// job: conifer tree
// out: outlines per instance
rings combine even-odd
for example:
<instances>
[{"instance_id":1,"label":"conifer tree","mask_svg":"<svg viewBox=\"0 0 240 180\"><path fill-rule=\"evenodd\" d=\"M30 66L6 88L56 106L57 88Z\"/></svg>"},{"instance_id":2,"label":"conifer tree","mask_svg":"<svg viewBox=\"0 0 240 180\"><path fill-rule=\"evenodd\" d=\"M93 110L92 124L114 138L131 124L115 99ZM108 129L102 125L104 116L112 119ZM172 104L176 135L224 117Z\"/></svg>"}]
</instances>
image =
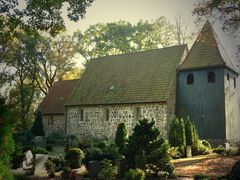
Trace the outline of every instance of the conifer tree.
<instances>
[{"instance_id":1,"label":"conifer tree","mask_svg":"<svg viewBox=\"0 0 240 180\"><path fill-rule=\"evenodd\" d=\"M122 154L125 152L126 147L128 139L128 135L125 123L120 123L117 128L117 129L115 137L115 143L118 147L119 149L119 153Z\"/></svg>"},{"instance_id":2,"label":"conifer tree","mask_svg":"<svg viewBox=\"0 0 240 180\"><path fill-rule=\"evenodd\" d=\"M35 118L35 120L31 129L31 133L35 136L44 136L44 132L42 119L42 115L40 111L37 111Z\"/></svg>"}]
</instances>

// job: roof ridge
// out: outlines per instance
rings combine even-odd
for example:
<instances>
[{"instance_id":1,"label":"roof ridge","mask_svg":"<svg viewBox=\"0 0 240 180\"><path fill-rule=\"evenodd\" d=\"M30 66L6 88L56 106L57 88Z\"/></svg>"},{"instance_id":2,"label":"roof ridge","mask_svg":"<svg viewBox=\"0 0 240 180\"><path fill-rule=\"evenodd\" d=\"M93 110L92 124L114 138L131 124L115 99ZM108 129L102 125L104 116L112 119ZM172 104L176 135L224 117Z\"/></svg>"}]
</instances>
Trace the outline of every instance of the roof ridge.
<instances>
[{"instance_id":1,"label":"roof ridge","mask_svg":"<svg viewBox=\"0 0 240 180\"><path fill-rule=\"evenodd\" d=\"M147 52L155 51L171 48L185 46L187 46L187 44L180 44L182 45L177 45L169 46L161 48L152 49L140 51L131 52L120 54L106 55L101 57L93 58L92 60L102 59L108 57L124 56L136 54Z\"/></svg>"}]
</instances>

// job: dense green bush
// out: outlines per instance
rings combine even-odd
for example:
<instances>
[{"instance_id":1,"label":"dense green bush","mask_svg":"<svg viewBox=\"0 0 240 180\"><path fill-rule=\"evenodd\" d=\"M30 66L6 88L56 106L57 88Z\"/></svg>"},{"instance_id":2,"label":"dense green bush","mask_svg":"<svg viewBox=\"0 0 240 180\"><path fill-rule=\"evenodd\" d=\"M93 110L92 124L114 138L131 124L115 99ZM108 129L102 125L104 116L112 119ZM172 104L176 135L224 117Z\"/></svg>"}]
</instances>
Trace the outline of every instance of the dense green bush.
<instances>
[{"instance_id":1,"label":"dense green bush","mask_svg":"<svg viewBox=\"0 0 240 180\"><path fill-rule=\"evenodd\" d=\"M115 143L118 147L119 148L119 152L120 154L124 154L124 152L125 152L128 139L128 135L127 130L125 124L126 123L120 123L117 128L117 130L115 136Z\"/></svg>"},{"instance_id":2,"label":"dense green bush","mask_svg":"<svg viewBox=\"0 0 240 180\"><path fill-rule=\"evenodd\" d=\"M25 157L25 155L22 150L22 148L18 145L15 144L15 149L13 154L11 155L12 159L11 158L12 169L16 169L20 167Z\"/></svg>"},{"instance_id":3,"label":"dense green bush","mask_svg":"<svg viewBox=\"0 0 240 180\"><path fill-rule=\"evenodd\" d=\"M116 145L110 144L111 145L102 146L102 148L96 147L92 147L87 149L86 151L86 155L84 159L84 163L86 164L90 161L96 160L99 161L103 161L101 160L106 159L114 161L118 159L119 159L120 156L117 148Z\"/></svg>"},{"instance_id":4,"label":"dense green bush","mask_svg":"<svg viewBox=\"0 0 240 180\"><path fill-rule=\"evenodd\" d=\"M35 119L33 125L31 129L31 134L35 136L44 136L45 133L44 132L42 117L42 115L40 111L37 111L36 116L35 114Z\"/></svg>"},{"instance_id":5,"label":"dense green bush","mask_svg":"<svg viewBox=\"0 0 240 180\"><path fill-rule=\"evenodd\" d=\"M127 180L144 180L145 178L145 174L143 170L139 169L131 169L127 172L126 173L124 179Z\"/></svg>"},{"instance_id":6,"label":"dense green bush","mask_svg":"<svg viewBox=\"0 0 240 180\"><path fill-rule=\"evenodd\" d=\"M169 143L174 147L178 147L179 152L184 156L185 152L186 142L185 127L183 119L178 120L178 118L176 118L172 120L170 126L169 139Z\"/></svg>"},{"instance_id":7,"label":"dense green bush","mask_svg":"<svg viewBox=\"0 0 240 180\"><path fill-rule=\"evenodd\" d=\"M35 147L37 148L32 149L32 153L35 154L48 154L48 151L46 149L39 147Z\"/></svg>"},{"instance_id":8,"label":"dense green bush","mask_svg":"<svg viewBox=\"0 0 240 180\"><path fill-rule=\"evenodd\" d=\"M51 151L53 151L53 144L46 144L46 150L50 152Z\"/></svg>"},{"instance_id":9,"label":"dense green bush","mask_svg":"<svg viewBox=\"0 0 240 180\"><path fill-rule=\"evenodd\" d=\"M113 165L113 163L109 160L105 159L101 161L101 168L102 166L100 173L99 172L99 177L106 180L114 180L116 178L118 171L118 170L117 166Z\"/></svg>"},{"instance_id":10,"label":"dense green bush","mask_svg":"<svg viewBox=\"0 0 240 180\"><path fill-rule=\"evenodd\" d=\"M126 153L125 155L127 163L125 164L127 165L126 169L134 169L136 166L135 158L137 154L139 156L143 155L146 156L147 163L148 169L149 169L155 173L156 173L160 170L162 170L166 167L163 167L168 163L170 163L170 159L168 155L168 151L169 145L162 138L160 134L160 130L155 127L155 122L153 121L149 121L145 119L140 121L139 122L135 127L133 130L133 134L129 137L129 142L127 146Z\"/></svg>"},{"instance_id":11,"label":"dense green bush","mask_svg":"<svg viewBox=\"0 0 240 180\"><path fill-rule=\"evenodd\" d=\"M63 168L63 172L61 173L61 177L65 179L69 179L70 177L71 172L71 168L67 166L66 166L64 167Z\"/></svg>"},{"instance_id":12,"label":"dense green bush","mask_svg":"<svg viewBox=\"0 0 240 180\"><path fill-rule=\"evenodd\" d=\"M225 152L226 150L226 148L221 145L217 146L219 147L213 149L213 152L216 153L221 154Z\"/></svg>"},{"instance_id":13,"label":"dense green bush","mask_svg":"<svg viewBox=\"0 0 240 180\"><path fill-rule=\"evenodd\" d=\"M63 145L65 144L65 140L64 135L58 132L55 132L51 134L46 137L46 143L48 144L59 145Z\"/></svg>"},{"instance_id":14,"label":"dense green bush","mask_svg":"<svg viewBox=\"0 0 240 180\"><path fill-rule=\"evenodd\" d=\"M48 173L51 174L49 173L54 173L56 168L54 163L49 159L45 162L45 167Z\"/></svg>"},{"instance_id":15,"label":"dense green bush","mask_svg":"<svg viewBox=\"0 0 240 180\"><path fill-rule=\"evenodd\" d=\"M74 169L75 168L79 168L81 165L82 161L84 157L84 155L81 149L77 148L72 148L70 149L69 149L67 153L65 155L65 159L70 167Z\"/></svg>"},{"instance_id":16,"label":"dense green bush","mask_svg":"<svg viewBox=\"0 0 240 180\"><path fill-rule=\"evenodd\" d=\"M0 96L0 140L0 179L4 179L4 177L9 177L9 179L12 179L11 164L11 155L13 154L15 147L12 135L12 132L11 115L9 106L5 105L5 100Z\"/></svg>"},{"instance_id":17,"label":"dense green bush","mask_svg":"<svg viewBox=\"0 0 240 180\"><path fill-rule=\"evenodd\" d=\"M54 156L50 156L48 159L53 162L56 168L56 171L58 171L62 170L62 168L64 165L64 159L62 155L58 155Z\"/></svg>"}]
</instances>

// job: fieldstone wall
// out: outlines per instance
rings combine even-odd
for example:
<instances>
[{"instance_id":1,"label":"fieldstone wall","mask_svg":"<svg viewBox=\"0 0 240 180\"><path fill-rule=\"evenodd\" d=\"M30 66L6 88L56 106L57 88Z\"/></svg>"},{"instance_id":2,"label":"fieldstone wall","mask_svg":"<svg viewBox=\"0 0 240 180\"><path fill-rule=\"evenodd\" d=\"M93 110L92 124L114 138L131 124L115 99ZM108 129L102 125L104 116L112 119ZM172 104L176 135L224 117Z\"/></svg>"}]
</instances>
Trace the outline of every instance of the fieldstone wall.
<instances>
[{"instance_id":1,"label":"fieldstone wall","mask_svg":"<svg viewBox=\"0 0 240 180\"><path fill-rule=\"evenodd\" d=\"M167 122L167 107L166 103L151 103L147 104L140 104L118 105L112 105L90 106L77 106L67 107L67 116L66 131L66 135L70 135L74 134L80 139L84 137L91 136L99 137L114 138L117 127L119 123L124 122L129 132L131 133L137 122L141 119L146 118L150 120L154 120L157 127L159 127L164 138L168 137L167 136L168 123Z\"/></svg>"},{"instance_id":2,"label":"fieldstone wall","mask_svg":"<svg viewBox=\"0 0 240 180\"><path fill-rule=\"evenodd\" d=\"M45 136L47 136L53 133L58 132L65 135L65 115L63 114L61 115L42 115L43 121L43 125L45 133Z\"/></svg>"}]
</instances>

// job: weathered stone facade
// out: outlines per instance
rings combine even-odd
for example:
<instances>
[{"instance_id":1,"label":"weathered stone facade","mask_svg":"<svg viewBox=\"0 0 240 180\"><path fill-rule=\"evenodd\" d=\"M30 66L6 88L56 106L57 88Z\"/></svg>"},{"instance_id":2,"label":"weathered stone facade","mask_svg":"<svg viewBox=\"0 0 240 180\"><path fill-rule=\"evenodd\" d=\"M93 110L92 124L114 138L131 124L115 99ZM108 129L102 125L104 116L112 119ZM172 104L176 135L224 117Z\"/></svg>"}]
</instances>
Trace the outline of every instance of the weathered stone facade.
<instances>
[{"instance_id":1,"label":"weathered stone facade","mask_svg":"<svg viewBox=\"0 0 240 180\"><path fill-rule=\"evenodd\" d=\"M66 134L69 135L74 134L80 139L84 137L90 136L101 137L114 138L117 127L119 123L124 122L127 128L130 133L135 126L138 120L146 118L147 119L155 121L157 127L160 129L163 136L165 138L167 137L168 123L168 108L166 103L148 103L144 104L139 104L117 105L110 105L88 106L75 106L67 107L67 115Z\"/></svg>"},{"instance_id":2,"label":"weathered stone facade","mask_svg":"<svg viewBox=\"0 0 240 180\"><path fill-rule=\"evenodd\" d=\"M41 116L43 117L43 124L45 135L46 136L51 135L49 134L55 133L57 132L63 134L61 135L65 135L65 115L63 114L59 114L61 115L45 115Z\"/></svg>"},{"instance_id":3,"label":"weathered stone facade","mask_svg":"<svg viewBox=\"0 0 240 180\"><path fill-rule=\"evenodd\" d=\"M224 84L225 104L225 113L226 121L225 119L226 127L226 140L231 144L240 144L240 135L239 131L240 123L239 119L240 115L240 109L239 105L240 103L238 85L238 79L236 73L234 73L230 70L229 69L225 69L224 72Z\"/></svg>"}]
</instances>

